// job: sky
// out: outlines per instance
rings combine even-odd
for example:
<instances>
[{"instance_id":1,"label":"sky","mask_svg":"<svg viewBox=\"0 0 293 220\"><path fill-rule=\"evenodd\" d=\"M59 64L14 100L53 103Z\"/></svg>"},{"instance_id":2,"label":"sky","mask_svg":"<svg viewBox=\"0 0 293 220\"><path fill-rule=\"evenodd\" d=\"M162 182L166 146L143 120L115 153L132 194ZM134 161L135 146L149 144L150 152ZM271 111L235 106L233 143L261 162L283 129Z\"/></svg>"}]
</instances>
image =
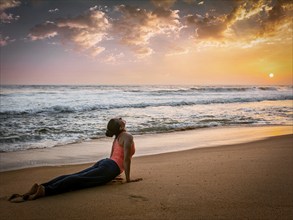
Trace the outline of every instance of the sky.
<instances>
[{"instance_id":1,"label":"sky","mask_svg":"<svg viewBox=\"0 0 293 220\"><path fill-rule=\"evenodd\" d=\"M8 0L0 0L0 22L1 84L58 84L92 84L151 84L234 85L292 85L292 37L293 5L292 0L152 0Z\"/></svg>"}]
</instances>

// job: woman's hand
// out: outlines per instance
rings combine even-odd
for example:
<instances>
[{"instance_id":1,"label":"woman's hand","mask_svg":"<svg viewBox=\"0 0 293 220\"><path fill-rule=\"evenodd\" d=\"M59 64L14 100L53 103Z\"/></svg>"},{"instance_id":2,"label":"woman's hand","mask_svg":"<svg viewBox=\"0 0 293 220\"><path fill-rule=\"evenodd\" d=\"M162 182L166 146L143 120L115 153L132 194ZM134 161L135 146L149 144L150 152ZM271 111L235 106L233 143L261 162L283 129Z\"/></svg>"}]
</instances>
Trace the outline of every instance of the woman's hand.
<instances>
[{"instance_id":1,"label":"woman's hand","mask_svg":"<svg viewBox=\"0 0 293 220\"><path fill-rule=\"evenodd\" d=\"M142 181L143 179L144 178L139 178L133 179L126 181L128 180L124 181L125 180L121 177L119 176L117 177L113 180L111 181L114 182L123 184L124 183L128 183Z\"/></svg>"}]
</instances>

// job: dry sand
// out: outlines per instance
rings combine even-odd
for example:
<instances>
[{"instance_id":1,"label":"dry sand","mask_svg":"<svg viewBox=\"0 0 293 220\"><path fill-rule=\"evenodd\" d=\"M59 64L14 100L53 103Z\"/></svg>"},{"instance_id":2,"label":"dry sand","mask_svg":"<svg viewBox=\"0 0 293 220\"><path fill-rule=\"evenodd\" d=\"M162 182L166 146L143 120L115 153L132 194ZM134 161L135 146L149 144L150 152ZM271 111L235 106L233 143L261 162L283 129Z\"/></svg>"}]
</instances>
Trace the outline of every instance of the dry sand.
<instances>
[{"instance_id":1,"label":"dry sand","mask_svg":"<svg viewBox=\"0 0 293 220\"><path fill-rule=\"evenodd\" d=\"M62 174L75 172L85 168L90 164L67 166L43 167L4 172L0 172L0 219L109 219L239 219L293 219L293 134L273 137L264 140L241 144L189 150L178 152L134 158L132 164L132 178L142 177L143 181L128 184L112 183L107 185L63 194L20 203L11 203L5 200L11 193L23 193L29 189L32 184L36 182L40 183Z\"/></svg>"}]
</instances>

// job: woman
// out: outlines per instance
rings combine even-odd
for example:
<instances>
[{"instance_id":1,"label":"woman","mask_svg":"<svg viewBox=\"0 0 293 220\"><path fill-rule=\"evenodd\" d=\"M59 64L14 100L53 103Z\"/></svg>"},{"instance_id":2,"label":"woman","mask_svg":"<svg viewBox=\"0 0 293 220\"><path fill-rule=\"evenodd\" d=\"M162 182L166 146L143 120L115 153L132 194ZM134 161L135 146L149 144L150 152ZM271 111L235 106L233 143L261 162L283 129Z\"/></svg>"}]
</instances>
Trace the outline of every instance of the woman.
<instances>
[{"instance_id":1,"label":"woman","mask_svg":"<svg viewBox=\"0 0 293 220\"><path fill-rule=\"evenodd\" d=\"M108 122L106 136L111 137L115 136L112 147L110 159L102 159L92 166L80 172L68 175L60 176L46 183L33 185L29 192L25 193L24 195L14 194L8 200L18 202L28 200L34 200L44 196L48 196L85 188L103 185L114 179L124 171L125 172L126 182L134 182L142 180L141 178L135 179L130 179L130 173L131 159L135 151L135 146L133 140L133 136L129 133L126 132L125 126L126 122L120 118L113 118Z\"/></svg>"}]
</instances>

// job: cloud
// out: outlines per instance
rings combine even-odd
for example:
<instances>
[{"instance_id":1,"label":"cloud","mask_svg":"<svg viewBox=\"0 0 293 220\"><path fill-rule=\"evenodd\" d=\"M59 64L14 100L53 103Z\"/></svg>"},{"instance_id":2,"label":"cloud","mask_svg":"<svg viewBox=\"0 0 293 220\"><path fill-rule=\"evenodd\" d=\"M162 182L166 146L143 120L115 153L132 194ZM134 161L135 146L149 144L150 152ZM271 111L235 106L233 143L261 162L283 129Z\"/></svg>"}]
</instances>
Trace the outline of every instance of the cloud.
<instances>
[{"instance_id":1,"label":"cloud","mask_svg":"<svg viewBox=\"0 0 293 220\"><path fill-rule=\"evenodd\" d=\"M255 42L256 38L273 38L278 35L288 33L288 29L292 29L292 25L293 5L292 1L288 0L280 0L276 1L264 0L260 0L256 1L249 1L238 5L227 17L226 23L233 29L236 34L240 34L245 38L250 39Z\"/></svg>"},{"instance_id":2,"label":"cloud","mask_svg":"<svg viewBox=\"0 0 293 220\"><path fill-rule=\"evenodd\" d=\"M229 25L233 25L235 22L248 19L256 15L264 9L262 8L266 5L265 4L264 0L256 0L258 1L253 1L241 2L235 7L234 8L231 13L227 15L226 20L225 22Z\"/></svg>"},{"instance_id":3,"label":"cloud","mask_svg":"<svg viewBox=\"0 0 293 220\"><path fill-rule=\"evenodd\" d=\"M54 13L60 10L57 8L54 9L51 9L47 12L52 13Z\"/></svg>"},{"instance_id":4,"label":"cloud","mask_svg":"<svg viewBox=\"0 0 293 220\"><path fill-rule=\"evenodd\" d=\"M16 40L14 39L10 39L10 37L9 36L3 37L2 36L0 33L0 47L8 45L10 42L14 42Z\"/></svg>"},{"instance_id":5,"label":"cloud","mask_svg":"<svg viewBox=\"0 0 293 220\"><path fill-rule=\"evenodd\" d=\"M44 23L37 25L30 30L29 37L32 41L55 37L58 36L60 41L65 45L69 45L73 47L76 51L85 51L95 57L106 49L98 45L102 40L106 38L107 34L110 24L104 12L99 11L92 7L91 9L79 16L71 18L62 18L58 19L53 22L48 21Z\"/></svg>"},{"instance_id":6,"label":"cloud","mask_svg":"<svg viewBox=\"0 0 293 220\"><path fill-rule=\"evenodd\" d=\"M290 28L293 4L288 0L281 0L274 2L269 0L247 1L240 1L233 1L236 5L230 13L226 14L221 14L218 12L213 15L206 13L204 16L197 14L185 16L186 23L188 27L193 27L195 32L195 39L202 41L208 41L212 40L226 43L241 41L249 43L252 42L255 44L255 42L267 42L264 40L257 40L258 38L271 37L279 34L282 28L284 32L284 27Z\"/></svg>"},{"instance_id":7,"label":"cloud","mask_svg":"<svg viewBox=\"0 0 293 220\"><path fill-rule=\"evenodd\" d=\"M131 6L119 5L116 10L122 14L121 18L113 22L114 28L113 30L115 35L117 35L121 43L128 46L135 52L138 57L148 56L153 53L153 49L150 46L150 40L155 37L159 35L165 35L167 36L179 34L179 32L182 26L179 20L179 11L162 8L158 8L153 11L149 11Z\"/></svg>"},{"instance_id":8,"label":"cloud","mask_svg":"<svg viewBox=\"0 0 293 220\"><path fill-rule=\"evenodd\" d=\"M53 37L57 35L58 35L58 28L56 24L54 22L46 21L45 23L41 24L39 24L34 27L30 30L29 37L32 41L39 40L40 40Z\"/></svg>"},{"instance_id":9,"label":"cloud","mask_svg":"<svg viewBox=\"0 0 293 220\"><path fill-rule=\"evenodd\" d=\"M21 4L20 1L12 0L2 0L0 3L0 10L4 10L19 6Z\"/></svg>"},{"instance_id":10,"label":"cloud","mask_svg":"<svg viewBox=\"0 0 293 220\"><path fill-rule=\"evenodd\" d=\"M10 12L9 14L5 11L19 6L20 6L21 2L20 1L12 0L1 0L0 3L0 23L7 24L9 24L19 19L20 17L21 16L11 14ZM15 41L15 39L11 39L9 36L3 37L0 32L0 47L8 45L10 43Z\"/></svg>"},{"instance_id":11,"label":"cloud","mask_svg":"<svg viewBox=\"0 0 293 220\"><path fill-rule=\"evenodd\" d=\"M293 4L288 0L257 0L253 1L235 0L228 1L233 8L230 11L222 10L225 5L218 8L213 7L213 5L206 1L184 0L184 2L202 8L199 4L204 4L209 12L201 14L196 13L180 17L180 11L170 8L175 5L176 0L165 0L167 1L151 0L155 7L151 10L125 5L115 6L115 10L108 14L111 15L115 14L114 18L109 18L106 13L109 11L107 6L95 6L90 8L84 13L74 17L61 18L39 24L31 29L28 36L33 41L47 39L52 39L76 51L85 53L94 58L103 52L106 62L111 62L116 61L119 57L111 55L111 51L105 50L114 47L104 45L111 45L120 44L121 48L126 47L132 51L136 57L143 58L155 53L159 47L161 51L167 51L167 56L187 53L189 50L179 47L173 47L161 42L165 42L177 40L183 42L192 35L194 44L200 48L209 47L238 46L241 48L247 48L262 44L268 43L268 39L272 39L285 33L288 39L293 39L288 34L288 29L292 31L291 23ZM6 44L4 39L2 39L2 45ZM104 40L110 42L105 44ZM52 12L57 10L52 8Z\"/></svg>"},{"instance_id":12,"label":"cloud","mask_svg":"<svg viewBox=\"0 0 293 220\"><path fill-rule=\"evenodd\" d=\"M90 54L92 57L96 57L96 56L105 50L105 48L104 47L100 47L99 46L91 48L90 53Z\"/></svg>"},{"instance_id":13,"label":"cloud","mask_svg":"<svg viewBox=\"0 0 293 220\"><path fill-rule=\"evenodd\" d=\"M154 50L151 46L151 39L159 35L163 35L167 37L174 36L178 36L180 31L183 27L179 19L179 11L160 7L156 8L152 11L150 11L130 6L121 5L116 7L116 11L120 15L119 19L109 19L103 11L99 10L101 8L96 6L92 7L87 11L79 16L67 18L60 18L53 21L47 21L33 27L30 31L28 37L33 41L53 38L60 41L63 45L69 45L78 51L82 51L94 57L103 52L106 49L99 44L104 40L111 40L116 41L132 50L139 59L150 55L154 53Z\"/></svg>"},{"instance_id":14,"label":"cloud","mask_svg":"<svg viewBox=\"0 0 293 220\"><path fill-rule=\"evenodd\" d=\"M267 10L267 18L261 21L261 26L262 28L260 32L260 36L271 36L281 32L284 30L291 29L291 33L292 31L292 23L293 9L293 5L292 1L288 0L279 0L281 1L277 1L275 5Z\"/></svg>"},{"instance_id":15,"label":"cloud","mask_svg":"<svg viewBox=\"0 0 293 220\"><path fill-rule=\"evenodd\" d=\"M225 18L222 16L214 17L216 16L211 16L207 13L204 17L198 14L194 14L196 15L190 15L186 16L187 25L195 27L195 37L199 39L220 39L224 37L223 33L227 28L227 23L225 22Z\"/></svg>"},{"instance_id":16,"label":"cloud","mask_svg":"<svg viewBox=\"0 0 293 220\"><path fill-rule=\"evenodd\" d=\"M20 6L21 2L20 1L12 0L1 0L0 3L0 19L1 23L10 23L19 19L19 16L16 16L10 13L9 14L6 12L4 11L15 7L16 7Z\"/></svg>"},{"instance_id":17,"label":"cloud","mask_svg":"<svg viewBox=\"0 0 293 220\"><path fill-rule=\"evenodd\" d=\"M112 54L105 56L104 60L102 60L106 63L117 63L117 60L122 58L125 57L124 53L120 52L121 53Z\"/></svg>"}]
</instances>

